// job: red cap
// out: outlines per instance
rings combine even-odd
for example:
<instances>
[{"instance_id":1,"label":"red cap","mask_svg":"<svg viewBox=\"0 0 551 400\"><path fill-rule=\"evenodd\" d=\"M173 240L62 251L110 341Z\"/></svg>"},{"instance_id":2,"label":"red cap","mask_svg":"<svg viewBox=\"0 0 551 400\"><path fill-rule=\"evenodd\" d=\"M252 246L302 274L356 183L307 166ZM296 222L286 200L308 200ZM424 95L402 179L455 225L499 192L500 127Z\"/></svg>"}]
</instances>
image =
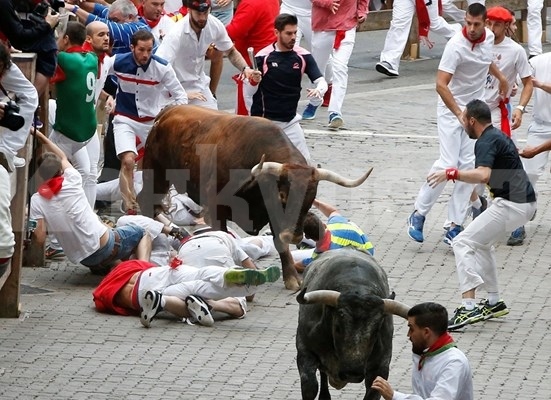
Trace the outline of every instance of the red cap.
<instances>
[{"instance_id":1,"label":"red cap","mask_svg":"<svg viewBox=\"0 0 551 400\"><path fill-rule=\"evenodd\" d=\"M496 6L496 7L489 8L487 11L487 18L490 20L506 22L511 22L513 21L513 17L510 11L505 8L500 6Z\"/></svg>"}]
</instances>

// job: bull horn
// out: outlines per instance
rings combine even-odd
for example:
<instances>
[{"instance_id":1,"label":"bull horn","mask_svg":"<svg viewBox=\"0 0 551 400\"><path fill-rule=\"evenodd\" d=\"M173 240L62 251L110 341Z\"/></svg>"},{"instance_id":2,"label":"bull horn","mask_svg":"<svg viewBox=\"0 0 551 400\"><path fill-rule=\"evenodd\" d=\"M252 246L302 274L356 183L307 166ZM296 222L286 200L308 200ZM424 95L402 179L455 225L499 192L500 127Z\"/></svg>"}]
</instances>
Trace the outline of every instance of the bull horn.
<instances>
[{"instance_id":1,"label":"bull horn","mask_svg":"<svg viewBox=\"0 0 551 400\"><path fill-rule=\"evenodd\" d=\"M340 292L331 290L317 290L304 294L304 302L307 304L324 304L329 306L336 307L340 296Z\"/></svg>"},{"instance_id":2,"label":"bull horn","mask_svg":"<svg viewBox=\"0 0 551 400\"><path fill-rule=\"evenodd\" d=\"M410 307L398 301L389 299L383 299L384 303L384 311L387 313L396 315L401 317L405 319L407 319L407 314L410 308Z\"/></svg>"},{"instance_id":3,"label":"bull horn","mask_svg":"<svg viewBox=\"0 0 551 400\"><path fill-rule=\"evenodd\" d=\"M345 187L351 188L356 187L360 185L368 178L374 168L372 166L364 175L359 178L355 180L345 178L341 176L335 172L327 169L317 168L318 177L318 181L325 180L339 185Z\"/></svg>"},{"instance_id":4,"label":"bull horn","mask_svg":"<svg viewBox=\"0 0 551 400\"><path fill-rule=\"evenodd\" d=\"M251 170L251 174L256 177L262 173L266 173L271 174L278 177L281 173L283 168L283 164L275 162L264 162L264 156L260 163L254 166Z\"/></svg>"}]
</instances>

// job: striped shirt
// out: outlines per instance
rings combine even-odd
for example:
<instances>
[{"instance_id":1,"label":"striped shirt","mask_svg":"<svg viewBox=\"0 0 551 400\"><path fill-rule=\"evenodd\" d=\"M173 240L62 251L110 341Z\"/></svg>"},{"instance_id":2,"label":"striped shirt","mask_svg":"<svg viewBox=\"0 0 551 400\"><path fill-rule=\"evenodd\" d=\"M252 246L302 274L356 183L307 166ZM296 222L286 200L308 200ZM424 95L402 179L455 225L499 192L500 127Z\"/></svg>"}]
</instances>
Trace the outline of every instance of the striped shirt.
<instances>
[{"instance_id":1,"label":"striped shirt","mask_svg":"<svg viewBox=\"0 0 551 400\"><path fill-rule=\"evenodd\" d=\"M372 244L367 236L357 225L341 215L334 215L329 218L326 228L325 236L321 240L317 242L316 247L311 257L304 259L302 262L304 266L308 265L316 258L325 251L343 248L348 246L352 246L361 250L368 251L372 256L375 252Z\"/></svg>"}]
</instances>

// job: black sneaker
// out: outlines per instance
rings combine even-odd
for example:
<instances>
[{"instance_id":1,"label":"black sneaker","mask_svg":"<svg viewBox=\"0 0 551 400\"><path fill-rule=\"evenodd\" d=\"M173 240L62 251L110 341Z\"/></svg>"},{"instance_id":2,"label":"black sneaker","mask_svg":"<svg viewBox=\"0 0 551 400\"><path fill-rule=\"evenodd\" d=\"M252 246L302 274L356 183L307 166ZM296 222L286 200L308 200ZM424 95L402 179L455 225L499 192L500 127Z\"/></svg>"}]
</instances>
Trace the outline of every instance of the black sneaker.
<instances>
[{"instance_id":1,"label":"black sneaker","mask_svg":"<svg viewBox=\"0 0 551 400\"><path fill-rule=\"evenodd\" d=\"M162 309L161 303L162 295L160 292L154 291L147 291L143 298L139 299L141 310L140 317L140 321L145 328L150 328L151 322L154 318Z\"/></svg>"},{"instance_id":2,"label":"black sneaker","mask_svg":"<svg viewBox=\"0 0 551 400\"><path fill-rule=\"evenodd\" d=\"M191 316L186 322L191 324L198 323L205 326L213 326L214 320L210 312L211 307L206 303L204 299L199 296L195 295L188 295L185 300L186 305Z\"/></svg>"},{"instance_id":3,"label":"black sneaker","mask_svg":"<svg viewBox=\"0 0 551 400\"><path fill-rule=\"evenodd\" d=\"M484 320L484 318L481 312L480 308L477 307L472 310L467 310L464 306L460 306L455 310L454 315L448 322L448 331L456 330L465 326L466 325L475 323Z\"/></svg>"},{"instance_id":4,"label":"black sneaker","mask_svg":"<svg viewBox=\"0 0 551 400\"><path fill-rule=\"evenodd\" d=\"M488 319L501 317L507 315L509 311L506 305L503 300L498 301L495 305L490 305L488 300L483 300L479 305L479 309L484 320L488 320Z\"/></svg>"}]
</instances>

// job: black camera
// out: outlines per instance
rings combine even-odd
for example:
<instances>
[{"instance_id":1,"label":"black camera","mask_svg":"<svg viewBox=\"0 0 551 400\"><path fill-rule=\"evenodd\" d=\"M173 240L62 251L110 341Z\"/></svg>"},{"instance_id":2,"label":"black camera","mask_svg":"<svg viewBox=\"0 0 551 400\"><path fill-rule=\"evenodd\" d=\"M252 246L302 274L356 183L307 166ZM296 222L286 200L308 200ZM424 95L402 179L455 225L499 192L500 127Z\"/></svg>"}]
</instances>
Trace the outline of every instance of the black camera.
<instances>
[{"instance_id":1,"label":"black camera","mask_svg":"<svg viewBox=\"0 0 551 400\"><path fill-rule=\"evenodd\" d=\"M65 2L61 0L51 0L47 1L43 1L36 5L36 6L33 11L33 14L40 17L45 18L48 13L50 7L53 9L54 13L58 13L60 8L62 8L65 6Z\"/></svg>"},{"instance_id":2,"label":"black camera","mask_svg":"<svg viewBox=\"0 0 551 400\"><path fill-rule=\"evenodd\" d=\"M4 110L4 115L0 121L0 125L9 129L9 130L16 131L22 128L25 122L23 117L19 114L20 108L14 101L10 100L4 105L3 112Z\"/></svg>"}]
</instances>

